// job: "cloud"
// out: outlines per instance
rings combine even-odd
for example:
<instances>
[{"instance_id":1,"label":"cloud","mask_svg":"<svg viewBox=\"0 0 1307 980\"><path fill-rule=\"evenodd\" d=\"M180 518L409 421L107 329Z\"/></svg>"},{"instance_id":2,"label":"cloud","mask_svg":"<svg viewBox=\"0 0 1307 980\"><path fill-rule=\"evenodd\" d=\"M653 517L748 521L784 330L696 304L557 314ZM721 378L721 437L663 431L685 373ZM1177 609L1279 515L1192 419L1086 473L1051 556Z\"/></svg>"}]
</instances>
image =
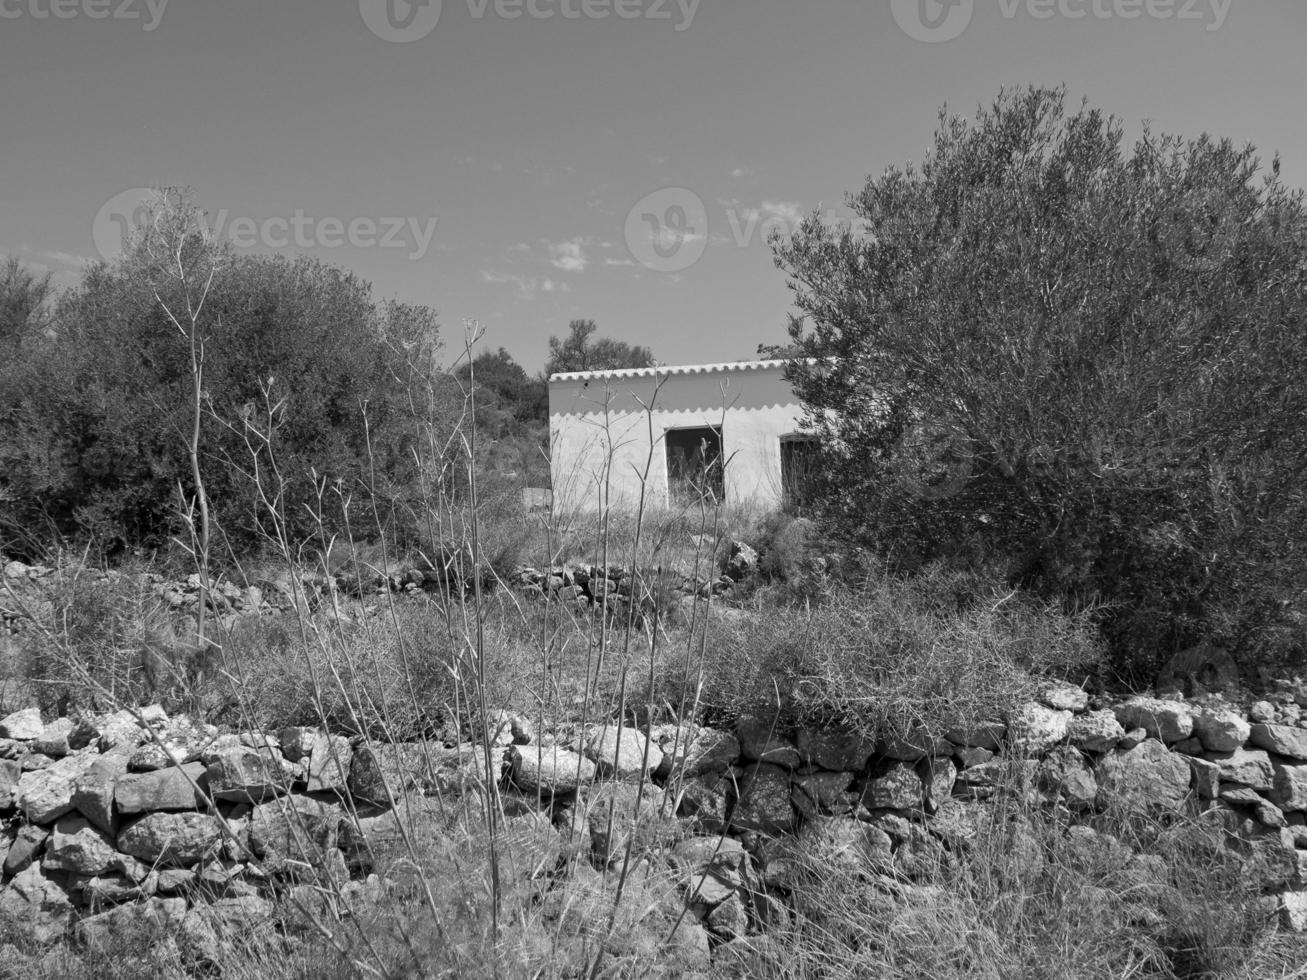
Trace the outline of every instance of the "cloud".
<instances>
[{"instance_id":1,"label":"cloud","mask_svg":"<svg viewBox=\"0 0 1307 980\"><path fill-rule=\"evenodd\" d=\"M588 266L589 260L585 253L583 239L575 239L556 243L547 243L550 255L550 263L553 267L562 271L573 273L583 272Z\"/></svg>"},{"instance_id":2,"label":"cloud","mask_svg":"<svg viewBox=\"0 0 1307 980\"><path fill-rule=\"evenodd\" d=\"M483 282L494 285L510 285L520 299L532 300L540 293L571 293L570 284L547 277L535 277L489 270L481 270L481 277Z\"/></svg>"},{"instance_id":3,"label":"cloud","mask_svg":"<svg viewBox=\"0 0 1307 980\"><path fill-rule=\"evenodd\" d=\"M738 178L752 177L756 175L756 170L751 167L736 167L729 172L730 177L740 179Z\"/></svg>"},{"instance_id":4,"label":"cloud","mask_svg":"<svg viewBox=\"0 0 1307 980\"><path fill-rule=\"evenodd\" d=\"M764 221L777 220L791 227L796 227L801 223L805 213L798 202L770 201L763 201L760 207L747 209L742 212L744 218L751 221Z\"/></svg>"},{"instance_id":5,"label":"cloud","mask_svg":"<svg viewBox=\"0 0 1307 980\"><path fill-rule=\"evenodd\" d=\"M628 267L637 266L636 262L630 259L612 258L604 258L604 265L607 267Z\"/></svg>"}]
</instances>

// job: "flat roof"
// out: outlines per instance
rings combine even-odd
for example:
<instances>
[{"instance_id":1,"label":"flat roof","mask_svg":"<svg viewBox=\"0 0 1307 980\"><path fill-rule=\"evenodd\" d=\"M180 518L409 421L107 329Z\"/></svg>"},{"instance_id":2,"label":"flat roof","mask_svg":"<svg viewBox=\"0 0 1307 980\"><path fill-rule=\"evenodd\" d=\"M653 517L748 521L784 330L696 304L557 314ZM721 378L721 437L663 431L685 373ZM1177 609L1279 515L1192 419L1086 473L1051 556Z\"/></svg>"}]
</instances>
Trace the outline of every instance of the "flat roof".
<instances>
[{"instance_id":1,"label":"flat roof","mask_svg":"<svg viewBox=\"0 0 1307 980\"><path fill-rule=\"evenodd\" d=\"M774 359L697 365L665 366L585 372L557 373L549 378L550 383L604 379L646 378L668 376L739 372L782 368L789 362L783 359Z\"/></svg>"}]
</instances>

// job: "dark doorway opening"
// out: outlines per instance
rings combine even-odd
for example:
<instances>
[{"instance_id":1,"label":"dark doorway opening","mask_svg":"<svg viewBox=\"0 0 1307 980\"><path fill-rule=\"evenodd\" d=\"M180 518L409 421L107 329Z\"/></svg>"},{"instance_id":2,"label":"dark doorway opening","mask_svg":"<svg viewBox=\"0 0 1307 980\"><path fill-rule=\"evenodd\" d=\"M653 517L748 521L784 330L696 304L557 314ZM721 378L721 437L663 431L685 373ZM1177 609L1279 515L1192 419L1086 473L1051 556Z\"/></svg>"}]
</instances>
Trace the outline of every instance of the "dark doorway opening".
<instances>
[{"instance_id":1,"label":"dark doorway opening","mask_svg":"<svg viewBox=\"0 0 1307 980\"><path fill-rule=\"evenodd\" d=\"M724 500L724 479L721 429L713 427L666 430L664 438L667 463L669 501L679 504L706 502L719 503Z\"/></svg>"},{"instance_id":2,"label":"dark doorway opening","mask_svg":"<svg viewBox=\"0 0 1307 980\"><path fill-rule=\"evenodd\" d=\"M796 435L781 438L781 455L782 503L787 510L803 509L811 505L818 464L819 443L815 437Z\"/></svg>"}]
</instances>

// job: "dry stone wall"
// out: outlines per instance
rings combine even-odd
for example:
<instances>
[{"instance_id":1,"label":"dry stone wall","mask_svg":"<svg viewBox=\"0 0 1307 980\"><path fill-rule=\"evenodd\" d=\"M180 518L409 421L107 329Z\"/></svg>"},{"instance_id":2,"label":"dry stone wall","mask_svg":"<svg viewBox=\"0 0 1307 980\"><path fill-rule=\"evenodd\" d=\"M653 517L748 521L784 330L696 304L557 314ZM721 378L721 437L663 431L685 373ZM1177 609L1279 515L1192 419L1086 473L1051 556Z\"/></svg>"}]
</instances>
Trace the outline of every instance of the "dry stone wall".
<instances>
[{"instance_id":1,"label":"dry stone wall","mask_svg":"<svg viewBox=\"0 0 1307 980\"><path fill-rule=\"evenodd\" d=\"M690 973L731 943L785 921L795 899L793 842L820 837L837 854L894 867L900 892L919 864L972 838L986 800L1013 788L1033 801L1085 815L1115 805L1193 811L1223 827L1232 846L1262 853L1266 894L1274 897L1285 929L1307 930L1307 691L1290 688L1246 711L1215 699L1197 702L1138 697L1114 704L1095 703L1080 689L1053 685L1011 718L959 728L938 737L912 732L876 740L832 731L785 731L768 717L745 717L729 731L682 723L640 731L612 723L571 734L538 732L530 719L502 713L491 745L378 744L298 726L277 732L226 733L153 707L90 718L45 718L33 707L0 718L0 911L22 917L52 940L72 930L86 939L106 933L126 910L203 933L214 915L242 924L269 918L274 897L314 874L327 876L345 897L384 890L375 862L416 820L441 832L452 800L478 806L493 790L505 813L506 833L531 842L526 870L561 909L575 909L578 892L602 894L601 870L621 861L631 835L660 843L659 881L673 883L649 901L664 929L679 918L677 953ZM1093 829L1073 827L1092 846Z\"/></svg>"}]
</instances>

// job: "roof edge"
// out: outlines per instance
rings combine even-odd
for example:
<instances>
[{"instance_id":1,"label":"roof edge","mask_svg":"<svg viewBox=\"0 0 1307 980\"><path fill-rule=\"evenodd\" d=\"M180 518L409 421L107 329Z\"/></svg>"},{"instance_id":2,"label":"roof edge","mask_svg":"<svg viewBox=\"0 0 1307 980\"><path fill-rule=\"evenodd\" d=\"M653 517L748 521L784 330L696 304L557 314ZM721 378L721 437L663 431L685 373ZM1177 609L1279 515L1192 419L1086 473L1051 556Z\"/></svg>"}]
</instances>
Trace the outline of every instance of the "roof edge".
<instances>
[{"instance_id":1,"label":"roof edge","mask_svg":"<svg viewBox=\"0 0 1307 980\"><path fill-rule=\"evenodd\" d=\"M583 372L570 372L558 373L550 376L549 383L606 379L612 380L749 371L781 368L791 362L784 359L731 362L697 365L663 366Z\"/></svg>"}]
</instances>

